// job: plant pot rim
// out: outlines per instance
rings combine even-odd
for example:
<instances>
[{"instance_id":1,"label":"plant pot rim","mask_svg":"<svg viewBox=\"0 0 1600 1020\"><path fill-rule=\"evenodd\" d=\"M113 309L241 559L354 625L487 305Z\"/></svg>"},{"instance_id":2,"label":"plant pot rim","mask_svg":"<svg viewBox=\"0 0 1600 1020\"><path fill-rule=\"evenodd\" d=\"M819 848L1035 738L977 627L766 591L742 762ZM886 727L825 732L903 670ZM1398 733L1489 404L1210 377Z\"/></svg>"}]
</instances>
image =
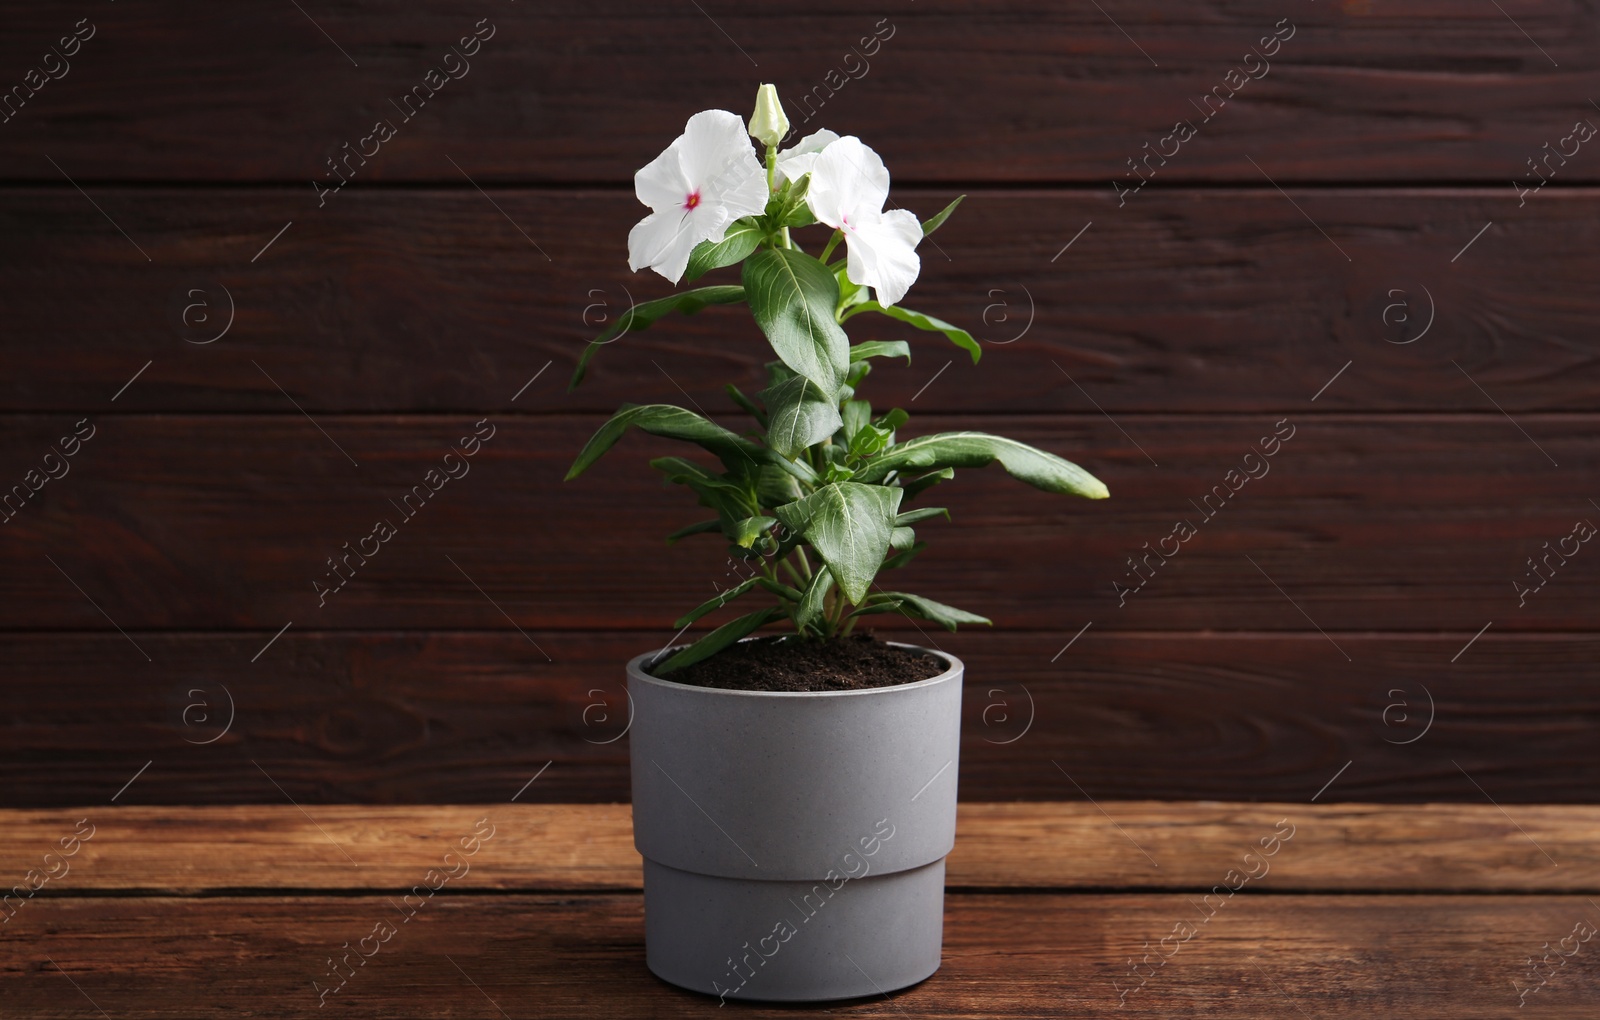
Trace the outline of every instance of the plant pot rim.
<instances>
[{"instance_id":1,"label":"plant pot rim","mask_svg":"<svg viewBox=\"0 0 1600 1020\"><path fill-rule=\"evenodd\" d=\"M870 696L887 696L894 692L922 688L945 682L963 673L964 666L960 659L947 652L903 642L885 641L886 645L913 649L939 658L947 662L947 668L937 675L916 682L852 690L824 691L772 691L738 690L702 687L656 677L644 671L644 663L657 661L680 646L659 649L640 654L627 663L627 672L629 679L686 692L696 692L702 695L765 698L794 698L809 699ZM746 637L740 642L759 639L755 637Z\"/></svg>"}]
</instances>

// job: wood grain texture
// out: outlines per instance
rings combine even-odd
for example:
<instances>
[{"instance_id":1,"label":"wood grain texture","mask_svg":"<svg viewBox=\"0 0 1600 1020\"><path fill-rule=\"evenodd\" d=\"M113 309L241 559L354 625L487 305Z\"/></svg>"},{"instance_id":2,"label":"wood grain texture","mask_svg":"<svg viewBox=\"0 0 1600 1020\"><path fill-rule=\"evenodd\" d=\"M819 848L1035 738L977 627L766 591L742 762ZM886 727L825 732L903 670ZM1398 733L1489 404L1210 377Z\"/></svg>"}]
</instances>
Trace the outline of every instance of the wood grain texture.
<instances>
[{"instance_id":1,"label":"wood grain texture","mask_svg":"<svg viewBox=\"0 0 1600 1020\"><path fill-rule=\"evenodd\" d=\"M97 805L66 810L0 812L7 823L6 873L23 873L62 837L93 825L92 836L68 862L71 870L45 887L52 894L75 895L116 890L194 895L244 889L311 890L406 890L448 853L455 854L444 866L455 874L450 890L642 889L641 859L634 849L630 807L626 804L511 804L507 799L498 804L385 807L330 805L306 812L290 804L152 808Z\"/></svg>"},{"instance_id":2,"label":"wood grain texture","mask_svg":"<svg viewBox=\"0 0 1600 1020\"><path fill-rule=\"evenodd\" d=\"M400 8L377 2L201 11L172 1L91 12L96 30L60 81L51 81L11 119L0 174L12 179L56 178L44 151L78 179L291 180L308 200L329 156L360 145L381 117L397 132L360 171L359 181L458 179L447 153L479 181L623 181L664 147L690 113L712 106L747 113L759 81L777 82L797 126L861 134L905 180L1082 180L1103 188L1182 118L1199 130L1164 172L1175 180L1257 179L1248 156L1282 180L1511 179L1542 146L1568 133L1600 89L1596 24L1583 3L1479 5L1436 0L1395 10L1360 0L1290 7L1265 1L1063 7L1040 0L992 8L951 0L870 8L835 2L798 13L722 3L657 6L634 2L552 3L467 11L439 0ZM40 8L18 11L0 51L9 89L82 14ZM482 18L496 29L459 80L449 80L408 122L395 103L445 61L445 53ZM1264 73L1251 48L1286 20L1294 29ZM1254 75L1207 123L1196 103ZM1595 180L1600 166L1592 157L1564 169L1571 178ZM864 60L850 51L876 31L883 39ZM805 93L814 93L811 122L802 122Z\"/></svg>"},{"instance_id":3,"label":"wood grain texture","mask_svg":"<svg viewBox=\"0 0 1600 1020\"><path fill-rule=\"evenodd\" d=\"M992 5L926 0L869 11L833 1L799 14L727 4L539 3L468 12L439 0L203 10L162 0L73 12L16 10L0 36L8 90L80 16L96 26L66 75L0 116L0 312L9 342L0 387L0 494L27 478L76 420L99 429L71 467L0 528L0 668L15 707L0 741L0 804L102 803L146 761L125 802L502 802L548 761L530 800L626 797L626 739L614 741L620 664L733 573L712 544L662 549L659 536L701 515L642 468L669 444L632 439L580 483L556 481L600 416L626 399L680 402L728 419L725 381L758 390L766 347L743 312L718 308L615 343L576 395L562 384L588 339L630 303L666 293L664 280L626 272L623 237L640 214L630 179L696 109L745 110L758 80L778 83L798 126L862 134L895 172L894 202L925 214L967 191L963 212L926 244L913 305L966 326L984 342L983 363L896 325L855 339L912 339L916 362L880 368L869 396L917 412L910 432L977 427L1023 438L1081 461L1111 484L1110 504L1057 500L976 471L939 494L963 528L926 527L934 545L899 585L992 616L996 634L896 635L946 645L970 660L963 794L998 799L1189 797L1300 802L1342 770L1330 796L1510 803L1592 801L1600 776L1594 684L1597 553L1564 558L1538 595L1518 597L1534 559L1595 516L1600 350L1593 333L1600 161L1581 150L1535 195L1513 184L1581 118L1600 124L1600 29L1585 3L1268 4ZM311 590L474 421L497 426L494 442L335 595ZM1283 417L1297 436L1210 524L1194 506ZM1195 106L1281 18L1296 26L1267 71L1208 117ZM394 105L483 17L495 33L414 117ZM382 118L399 128L336 194L324 162ZM1135 195L1128 165L1183 117L1199 128ZM1132 565L1185 519L1200 532L1134 596ZM837 93L809 120L796 99L826 79ZM237 726L210 743L223 694L237 698ZM877 28L868 71L845 53Z\"/></svg>"},{"instance_id":4,"label":"wood grain texture","mask_svg":"<svg viewBox=\"0 0 1600 1020\"><path fill-rule=\"evenodd\" d=\"M1115 1014L1136 1017L1371 1017L1500 1018L1515 1014L1526 958L1600 916L1586 896L1327 896L1238 894L1205 923L1118 1008L1134 963L1183 923L1201 918L1189 893L1052 895L954 895L947 897L942 969L928 981L895 995L832 1005L828 1012L844 1016L985 1018ZM192 1017L199 1009L270 1017L314 1014L329 958L399 915L389 896L289 898L141 899L52 899L31 905L14 920L0 964L0 1009L34 1018L98 1017L100 1008L121 1017ZM642 901L636 894L436 896L367 963L359 964L325 1008L353 1016L702 1017L717 1000L672 988L650 975L644 964ZM1600 986L1591 940L1528 1000L1543 1016L1590 1018ZM741 1016L793 1017L794 1008L739 1004Z\"/></svg>"},{"instance_id":5,"label":"wood grain texture","mask_svg":"<svg viewBox=\"0 0 1600 1020\"><path fill-rule=\"evenodd\" d=\"M684 445L632 435L583 478L563 484L561 476L600 418L567 416L497 417L480 428L493 435L466 467L408 518L398 505L474 427L475 415L433 417L143 416L95 417L95 437L79 451L68 476L49 483L5 525L10 540L0 547L0 596L10 608L4 627L106 630L108 617L125 630L331 628L503 628L508 615L522 628L659 628L737 579L720 540L700 537L667 549L663 536L706 515L681 491L663 491L648 456L685 453ZM1600 557L1579 549L1538 593L1521 600L1513 583L1536 584L1527 562L1597 515L1587 484L1600 464L1600 436L1593 415L1524 416L1528 437L1501 416L1289 416L1249 416L1010 416L994 424L1007 435L1078 460L1110 486L1110 501L1073 500L1028 489L994 468L966 471L926 499L949 508L960 530L941 522L920 529L933 546L891 583L989 616L999 628L1074 631L1092 619L1100 629L1307 630L1434 630L1471 635L1493 620L1498 632L1591 628L1596 618ZM18 479L72 423L69 415L14 418L0 448ZM382 520L397 531L368 561L339 565ZM968 426L965 419L919 414L904 431L912 435ZM1197 532L1163 564L1156 549L1186 519ZM1251 452L1275 434L1289 437L1269 461ZM354 572L332 596L316 590Z\"/></svg>"},{"instance_id":6,"label":"wood grain texture","mask_svg":"<svg viewBox=\"0 0 1600 1020\"><path fill-rule=\"evenodd\" d=\"M902 627L885 633L912 642L934 641L966 663L960 793L965 800L1027 801L1158 798L1307 802L1338 775L1320 800L1489 803L1585 802L1600 781L1600 710L1593 683L1600 636L1487 632L1453 663L1470 636L1337 634L1353 666L1320 634L1175 634L1102 630L1097 624L1062 651L1075 632L968 631L926 636ZM152 763L116 801L118 806L174 804L506 803L548 764L518 802L628 800L629 791L623 661L670 638L672 631L527 632L553 661L517 632L317 633L295 626L252 662L273 633L134 634L150 663L116 632L0 636L11 706L0 753L0 796L6 806L106 805L146 762Z\"/></svg>"},{"instance_id":7,"label":"wood grain texture","mask_svg":"<svg viewBox=\"0 0 1600 1020\"><path fill-rule=\"evenodd\" d=\"M865 391L879 405L964 413L1349 411L1584 412L1600 408L1600 353L1591 328L1599 195L1591 189L1541 192L1520 208L1511 189L1298 189L1292 201L1259 180L1236 192L1149 187L1120 209L1113 195L975 188L957 215L922 247L923 274L906 302L963 326L984 342L978 366L941 338L870 316L851 320L854 339L904 338L914 346L913 364L880 361ZM610 411L625 400L664 399L722 409L726 382L759 391L770 351L742 307L674 317L600 351L586 385L568 395L563 385L583 347L630 304L671 290L656 274L627 272L624 237L643 209L629 194L500 189L491 202L473 189L349 192L319 211L309 197L279 189L100 188L93 195L154 261L149 262L72 188L0 190L0 258L7 266L7 317L15 342L0 389L0 409L296 412L284 391L307 411ZM899 189L894 201L928 215L951 199L951 190Z\"/></svg>"},{"instance_id":8,"label":"wood grain texture","mask_svg":"<svg viewBox=\"0 0 1600 1020\"><path fill-rule=\"evenodd\" d=\"M1233 867L1275 892L1587 892L1600 882L1600 811L1591 806L1518 805L1510 819L1493 805L1424 804L1400 808L1362 804L1107 802L961 803L956 846L947 863L947 886L963 889L1210 889ZM216 807L110 807L0 812L9 845L0 865L18 875L86 818L94 832L69 862L71 869L45 888L52 899L118 890L196 895L238 890L405 890L453 851L451 891L636 890L642 887L641 860L634 848L628 804L499 804L387 807L327 805L306 813L289 804ZM491 833L464 859L459 841L476 833Z\"/></svg>"}]
</instances>

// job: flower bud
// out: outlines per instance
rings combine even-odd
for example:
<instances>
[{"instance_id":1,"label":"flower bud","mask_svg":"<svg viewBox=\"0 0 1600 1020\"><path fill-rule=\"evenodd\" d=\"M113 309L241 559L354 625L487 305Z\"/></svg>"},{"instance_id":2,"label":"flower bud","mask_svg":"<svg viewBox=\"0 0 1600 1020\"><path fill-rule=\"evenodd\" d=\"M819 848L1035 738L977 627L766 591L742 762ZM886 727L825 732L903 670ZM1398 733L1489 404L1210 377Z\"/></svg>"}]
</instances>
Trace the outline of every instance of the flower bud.
<instances>
[{"instance_id":1,"label":"flower bud","mask_svg":"<svg viewBox=\"0 0 1600 1020\"><path fill-rule=\"evenodd\" d=\"M748 123L748 130L751 135L768 147L775 146L788 134L790 124L779 101L775 86L771 84L763 84L759 86L755 110Z\"/></svg>"}]
</instances>

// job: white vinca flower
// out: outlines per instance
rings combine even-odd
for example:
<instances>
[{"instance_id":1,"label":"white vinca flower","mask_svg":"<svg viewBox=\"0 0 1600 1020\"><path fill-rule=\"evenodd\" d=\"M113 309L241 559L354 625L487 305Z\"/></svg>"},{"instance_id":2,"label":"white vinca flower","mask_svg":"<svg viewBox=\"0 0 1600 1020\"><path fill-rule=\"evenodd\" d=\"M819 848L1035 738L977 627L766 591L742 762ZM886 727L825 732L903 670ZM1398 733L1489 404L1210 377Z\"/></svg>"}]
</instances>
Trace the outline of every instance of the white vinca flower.
<instances>
[{"instance_id":1,"label":"white vinca flower","mask_svg":"<svg viewBox=\"0 0 1600 1020\"><path fill-rule=\"evenodd\" d=\"M815 159L805 200L818 220L843 232L848 252L846 275L853 284L871 286L881 306L898 304L920 273L920 260L914 249L923 236L917 216L906 210L883 211L891 179L878 155L852 135L828 144Z\"/></svg>"},{"instance_id":2,"label":"white vinca flower","mask_svg":"<svg viewBox=\"0 0 1600 1020\"><path fill-rule=\"evenodd\" d=\"M729 111L707 110L690 117L683 133L635 176L636 196L654 211L634 226L629 235L629 266L635 271L648 266L676 284L681 279L693 248L702 241L722 242L729 226L738 218L763 213L769 196L763 167L757 160L743 120Z\"/></svg>"},{"instance_id":3,"label":"white vinca flower","mask_svg":"<svg viewBox=\"0 0 1600 1020\"><path fill-rule=\"evenodd\" d=\"M831 130L821 129L805 137L794 146L781 152L776 159L775 172L791 182L797 181L813 169L818 155L830 144L839 140L839 136Z\"/></svg>"}]
</instances>

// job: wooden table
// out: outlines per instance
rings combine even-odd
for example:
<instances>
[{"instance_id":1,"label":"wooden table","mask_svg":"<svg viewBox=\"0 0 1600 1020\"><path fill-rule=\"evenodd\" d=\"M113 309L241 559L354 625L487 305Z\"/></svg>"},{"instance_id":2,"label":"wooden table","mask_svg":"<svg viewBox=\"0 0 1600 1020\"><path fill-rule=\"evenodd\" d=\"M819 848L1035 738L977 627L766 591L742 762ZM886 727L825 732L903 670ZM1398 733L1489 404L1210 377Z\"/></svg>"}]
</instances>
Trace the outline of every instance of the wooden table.
<instances>
[{"instance_id":1,"label":"wooden table","mask_svg":"<svg viewBox=\"0 0 1600 1020\"><path fill-rule=\"evenodd\" d=\"M830 1014L891 1017L1415 1017L1600 1016L1600 940L1584 941L1600 928L1600 808L1577 806L1346 805L1108 802L962 804L957 849L949 859L944 966L931 980L901 993L830 1006ZM122 807L0 812L6 882L19 881L62 841L76 852L48 864L58 874L0 924L0 1017L370 1016L375 1017L668 1017L717 1015L717 1002L661 983L644 969L640 872L627 805ZM455 872L430 899L401 901L409 889L441 878L430 870ZM798 1008L728 1004L730 1015L792 1015ZM490 834L469 858L444 857L475 830Z\"/></svg>"}]
</instances>

